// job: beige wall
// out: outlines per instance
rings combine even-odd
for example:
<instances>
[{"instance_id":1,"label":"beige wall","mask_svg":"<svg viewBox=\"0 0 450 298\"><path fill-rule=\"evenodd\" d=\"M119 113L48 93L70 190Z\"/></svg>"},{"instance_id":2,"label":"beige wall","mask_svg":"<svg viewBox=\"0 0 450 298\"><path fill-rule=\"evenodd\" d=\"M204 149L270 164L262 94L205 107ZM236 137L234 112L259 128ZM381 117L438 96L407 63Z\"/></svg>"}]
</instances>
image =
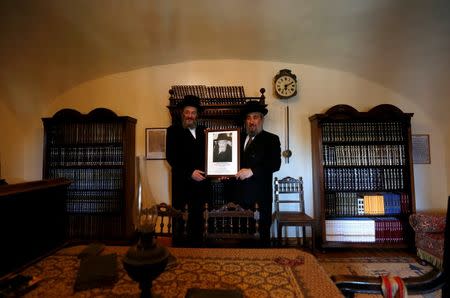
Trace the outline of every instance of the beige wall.
<instances>
[{"instance_id":1,"label":"beige wall","mask_svg":"<svg viewBox=\"0 0 450 298\"><path fill-rule=\"evenodd\" d=\"M25 140L24 136L28 127L24 127L24 124L14 112L0 100L0 122L2 129L0 140L0 154L1 176L2 178L6 178L9 183L15 183L25 181L24 172L24 168L25 160L24 156L25 152Z\"/></svg>"},{"instance_id":2,"label":"beige wall","mask_svg":"<svg viewBox=\"0 0 450 298\"><path fill-rule=\"evenodd\" d=\"M42 108L32 115L16 115L0 103L1 123L3 127L8 127L8 131L2 139L0 150L2 165L2 176L8 180L33 180L41 178L43 129L40 118L51 116L61 108L75 108L84 114L98 107L106 107L121 115L127 115L137 119L136 141L137 155L144 155L144 132L146 127L164 127L171 124L167 108L170 86L178 84L229 85L243 85L247 96L258 96L260 87L266 88L266 101L269 105L269 113L266 118L265 128L279 135L284 149L285 137L285 107L289 102L290 112L290 146L293 154L288 165L283 161L281 169L275 175L280 176L302 176L304 180L307 211L312 211L312 192L310 130L308 117L316 113L322 113L332 106L338 104L349 104L361 111L365 111L378 104L389 103L397 106L405 112L415 113L412 119L413 133L430 133L432 162L430 165L415 165L416 203L418 210L435 209L445 209L450 183L450 169L448 152L449 138L447 127L435 122L433 115L425 114L421 106L414 101L384 87L348 73L305 65L258 61L230 60L216 60L212 61L197 61L138 69L133 71L114 74L83 83L51 100L49 105ZM149 196L157 201L169 202L170 172L166 161L151 160L146 162L147 171L151 192ZM300 79L300 95L287 101L279 101L272 96L272 77L282 68L290 68Z\"/></svg>"}]
</instances>

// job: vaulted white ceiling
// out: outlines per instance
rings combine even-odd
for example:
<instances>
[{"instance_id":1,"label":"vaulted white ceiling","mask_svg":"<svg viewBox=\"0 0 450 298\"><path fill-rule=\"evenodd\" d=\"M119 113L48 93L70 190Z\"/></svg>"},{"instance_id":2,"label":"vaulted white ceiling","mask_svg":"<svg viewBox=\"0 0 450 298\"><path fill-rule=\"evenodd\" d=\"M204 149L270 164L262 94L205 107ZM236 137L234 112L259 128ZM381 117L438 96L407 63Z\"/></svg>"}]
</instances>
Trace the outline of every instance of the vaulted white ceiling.
<instances>
[{"instance_id":1,"label":"vaulted white ceiling","mask_svg":"<svg viewBox=\"0 0 450 298\"><path fill-rule=\"evenodd\" d=\"M105 75L155 65L205 59L249 59L313 65L350 72L383 85L416 100L431 100L449 106L450 88L448 82L450 75L450 1L382 0L313 0L160 0L156 1L146 0L2 0L0 4L0 100L5 101L13 110L20 102L48 100L82 82Z\"/></svg>"}]
</instances>

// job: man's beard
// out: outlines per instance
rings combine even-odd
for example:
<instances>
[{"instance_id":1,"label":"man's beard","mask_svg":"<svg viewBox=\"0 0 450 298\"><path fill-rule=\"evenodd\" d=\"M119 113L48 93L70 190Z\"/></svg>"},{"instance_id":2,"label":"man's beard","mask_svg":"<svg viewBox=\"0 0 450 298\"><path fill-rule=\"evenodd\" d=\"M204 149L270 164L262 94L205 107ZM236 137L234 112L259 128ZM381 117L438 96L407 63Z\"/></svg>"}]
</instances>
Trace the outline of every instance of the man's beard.
<instances>
[{"instance_id":1,"label":"man's beard","mask_svg":"<svg viewBox=\"0 0 450 298\"><path fill-rule=\"evenodd\" d=\"M248 136L253 137L260 133L262 130L262 128L258 128L257 126L252 130L251 131L250 127L246 126L246 132Z\"/></svg>"},{"instance_id":2,"label":"man's beard","mask_svg":"<svg viewBox=\"0 0 450 298\"><path fill-rule=\"evenodd\" d=\"M197 124L197 121L196 120L192 120L192 122L190 123L186 123L188 122L184 119L183 118L182 124L183 128L187 128L191 129L196 128Z\"/></svg>"}]
</instances>

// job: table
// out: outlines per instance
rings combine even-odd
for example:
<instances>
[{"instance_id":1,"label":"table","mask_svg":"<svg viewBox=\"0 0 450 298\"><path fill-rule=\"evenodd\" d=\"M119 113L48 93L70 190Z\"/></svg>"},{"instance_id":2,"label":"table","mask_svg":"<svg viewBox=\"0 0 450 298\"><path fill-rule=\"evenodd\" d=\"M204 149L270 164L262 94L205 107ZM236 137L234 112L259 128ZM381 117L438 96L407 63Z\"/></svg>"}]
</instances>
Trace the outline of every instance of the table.
<instances>
[{"instance_id":1,"label":"table","mask_svg":"<svg viewBox=\"0 0 450 298\"><path fill-rule=\"evenodd\" d=\"M218 288L225 289L238 288L242 290L245 297L342 297L340 292L317 261L311 254L295 249L240 249L218 248L169 248L170 252L176 257L177 261L153 282L153 292L163 297L183 297L189 288ZM94 296L139 297L140 292L137 283L130 279L122 267L121 259L129 247L108 246L101 254L117 253L119 259L118 280L113 287L103 288L96 288L84 291L74 292L73 288L80 262L76 255L86 246L77 246L64 249L25 269L22 274L42 276L43 279L36 288L26 294L25 297L90 297Z\"/></svg>"}]
</instances>

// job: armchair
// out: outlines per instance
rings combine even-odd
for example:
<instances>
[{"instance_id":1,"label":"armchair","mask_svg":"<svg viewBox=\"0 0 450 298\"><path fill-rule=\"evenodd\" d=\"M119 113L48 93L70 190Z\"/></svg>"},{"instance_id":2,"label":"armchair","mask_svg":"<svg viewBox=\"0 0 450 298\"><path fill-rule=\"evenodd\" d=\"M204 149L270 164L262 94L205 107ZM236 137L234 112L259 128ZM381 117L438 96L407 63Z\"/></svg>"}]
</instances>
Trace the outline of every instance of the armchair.
<instances>
[{"instance_id":1,"label":"armchair","mask_svg":"<svg viewBox=\"0 0 450 298\"><path fill-rule=\"evenodd\" d=\"M445 214L416 213L411 215L409 219L409 222L415 233L415 244L418 256L421 260L425 261L438 268L442 268L444 249L444 234L446 223Z\"/></svg>"}]
</instances>

